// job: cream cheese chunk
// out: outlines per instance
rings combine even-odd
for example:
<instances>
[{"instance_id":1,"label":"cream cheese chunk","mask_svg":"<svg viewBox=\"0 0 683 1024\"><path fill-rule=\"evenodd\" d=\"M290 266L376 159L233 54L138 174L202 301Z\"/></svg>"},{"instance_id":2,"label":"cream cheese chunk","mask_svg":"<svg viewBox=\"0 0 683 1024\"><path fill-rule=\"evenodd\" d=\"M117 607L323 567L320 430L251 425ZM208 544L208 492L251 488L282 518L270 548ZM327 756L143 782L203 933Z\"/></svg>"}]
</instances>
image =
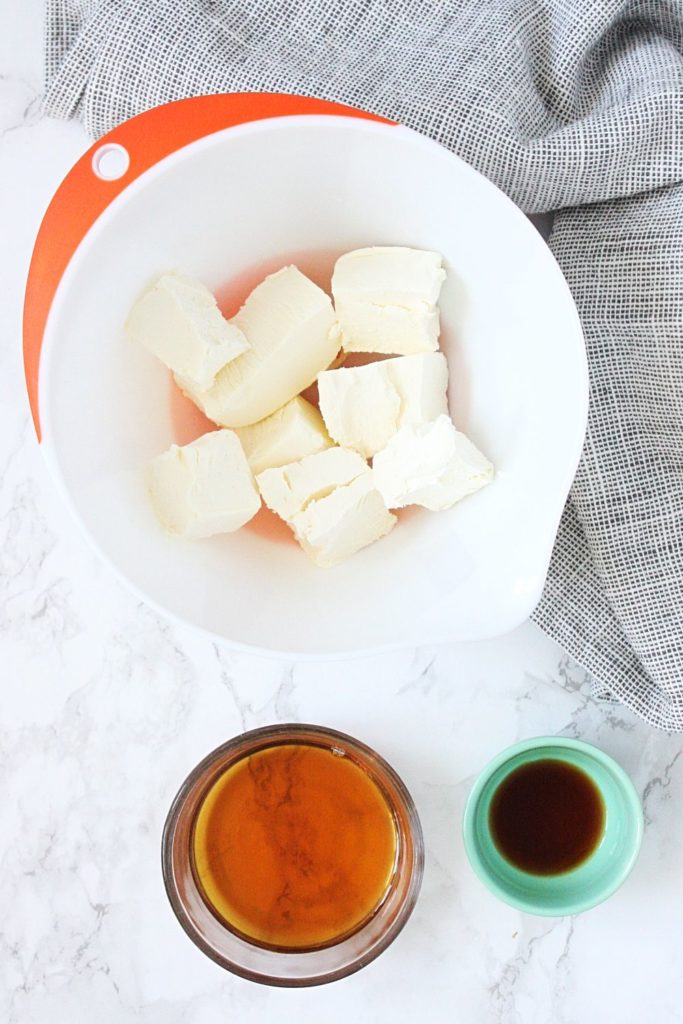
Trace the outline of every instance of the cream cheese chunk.
<instances>
[{"instance_id":1,"label":"cream cheese chunk","mask_svg":"<svg viewBox=\"0 0 683 1024\"><path fill-rule=\"evenodd\" d=\"M302 459L307 456L331 447L333 443L328 434L321 416L317 409L303 398L297 397L266 418L250 426L239 428L235 431L239 437L253 473L258 474L269 468L276 468Z\"/></svg>"},{"instance_id":2,"label":"cream cheese chunk","mask_svg":"<svg viewBox=\"0 0 683 1024\"><path fill-rule=\"evenodd\" d=\"M265 503L291 526L298 541L316 564L322 567L332 566L384 535L394 526L397 518L389 513L380 494L375 487L371 468L357 453L340 448L330 448L293 464L261 473L257 479Z\"/></svg>"},{"instance_id":3,"label":"cream cheese chunk","mask_svg":"<svg viewBox=\"0 0 683 1024\"><path fill-rule=\"evenodd\" d=\"M447 360L443 352L432 352L386 360L377 365L384 365L400 397L401 407L399 426L416 425L432 421L439 416L448 414L447 390L449 377Z\"/></svg>"},{"instance_id":4,"label":"cream cheese chunk","mask_svg":"<svg viewBox=\"0 0 683 1024\"><path fill-rule=\"evenodd\" d=\"M428 422L448 412L447 401L448 370L445 356L438 351L378 361L364 366L323 371L318 377L320 408L329 434L338 444L356 450L368 459L386 446L393 435L403 426Z\"/></svg>"},{"instance_id":5,"label":"cream cheese chunk","mask_svg":"<svg viewBox=\"0 0 683 1024\"><path fill-rule=\"evenodd\" d=\"M242 427L254 424L269 416L313 383L319 373L333 362L341 345L340 333L329 296L292 265L268 276L253 290L238 313L231 322L247 339L251 348L220 371L213 386L207 390L198 389L182 373L176 376L177 383L210 419L225 427Z\"/></svg>"},{"instance_id":6,"label":"cream cheese chunk","mask_svg":"<svg viewBox=\"0 0 683 1024\"><path fill-rule=\"evenodd\" d=\"M249 345L241 329L223 317L211 292L200 282L180 274L165 273L136 302L130 312L125 325L127 334L154 354L169 368L189 382L194 389L205 390L212 386L219 370L247 351Z\"/></svg>"},{"instance_id":7,"label":"cream cheese chunk","mask_svg":"<svg viewBox=\"0 0 683 1024\"><path fill-rule=\"evenodd\" d=\"M337 317L342 331L342 343L345 351L406 355L437 350L440 327L437 304L441 287L446 276L439 253L395 246L365 248L350 252L337 259L332 279L332 289Z\"/></svg>"},{"instance_id":8,"label":"cream cheese chunk","mask_svg":"<svg viewBox=\"0 0 683 1024\"><path fill-rule=\"evenodd\" d=\"M268 469L257 476L257 483L266 505L290 524L294 516L303 510L312 502L328 495L337 487L346 485L362 475L370 475L370 469L365 460L355 452L337 447L332 447L318 453L310 455L297 462L274 469Z\"/></svg>"},{"instance_id":9,"label":"cream cheese chunk","mask_svg":"<svg viewBox=\"0 0 683 1024\"><path fill-rule=\"evenodd\" d=\"M237 435L229 430L210 431L190 444L180 447L175 445L154 459L149 467L149 489L154 509L159 520L169 533L187 539L196 539L237 530L252 518L260 508L261 502L251 471Z\"/></svg>"},{"instance_id":10,"label":"cream cheese chunk","mask_svg":"<svg viewBox=\"0 0 683 1024\"><path fill-rule=\"evenodd\" d=\"M367 459L384 447L398 428L401 404L399 395L382 362L360 367L323 371L318 377L318 384L320 407L328 432L338 444L356 450Z\"/></svg>"},{"instance_id":11,"label":"cream cheese chunk","mask_svg":"<svg viewBox=\"0 0 683 1024\"><path fill-rule=\"evenodd\" d=\"M449 508L462 498L478 490L492 480L494 467L468 438L456 429L447 415L441 415L432 423L405 426L396 433L384 450L376 455L373 462L374 481L388 508L398 508L414 504L436 511Z\"/></svg>"},{"instance_id":12,"label":"cream cheese chunk","mask_svg":"<svg viewBox=\"0 0 683 1024\"><path fill-rule=\"evenodd\" d=\"M397 522L397 518L388 511L380 493L375 488L370 471L358 477L349 484L339 487L326 496L312 502L303 510L294 516L291 523L298 541L306 552L318 566L325 568L333 566L387 534Z\"/></svg>"}]
</instances>

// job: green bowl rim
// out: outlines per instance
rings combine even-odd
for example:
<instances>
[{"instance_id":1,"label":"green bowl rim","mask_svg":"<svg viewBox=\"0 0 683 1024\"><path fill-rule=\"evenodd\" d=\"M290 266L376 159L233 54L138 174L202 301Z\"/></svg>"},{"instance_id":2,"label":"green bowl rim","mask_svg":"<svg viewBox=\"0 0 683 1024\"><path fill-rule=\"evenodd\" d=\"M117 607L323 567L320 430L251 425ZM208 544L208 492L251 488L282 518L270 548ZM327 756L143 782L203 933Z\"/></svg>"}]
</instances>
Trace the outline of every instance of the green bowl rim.
<instances>
[{"instance_id":1,"label":"green bowl rim","mask_svg":"<svg viewBox=\"0 0 683 1024\"><path fill-rule=\"evenodd\" d=\"M640 850L644 828L642 804L631 780L622 767L611 757L599 748L584 741L567 737L541 736L519 742L506 748L484 766L478 775L469 793L463 814L462 828L465 850L470 864L476 875L492 893L508 905L525 912L547 917L559 917L583 912L605 901L621 886L633 869ZM489 874L481 860L474 830L475 812L484 789L493 774L508 761L519 755L543 747L578 750L600 763L614 775L626 797L629 810L636 824L636 834L631 854L611 880L597 894L582 900L577 900L549 909L531 899L518 898L512 895Z\"/></svg>"}]
</instances>

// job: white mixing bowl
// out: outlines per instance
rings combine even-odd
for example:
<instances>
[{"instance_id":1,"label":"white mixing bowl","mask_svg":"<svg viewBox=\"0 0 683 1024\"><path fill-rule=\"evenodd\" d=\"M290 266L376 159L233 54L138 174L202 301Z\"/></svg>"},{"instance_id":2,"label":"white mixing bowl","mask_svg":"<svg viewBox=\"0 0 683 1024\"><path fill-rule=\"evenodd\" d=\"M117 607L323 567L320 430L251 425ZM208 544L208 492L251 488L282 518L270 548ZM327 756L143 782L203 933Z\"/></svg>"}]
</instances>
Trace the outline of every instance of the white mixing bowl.
<instances>
[{"instance_id":1,"label":"white mixing bowl","mask_svg":"<svg viewBox=\"0 0 683 1024\"><path fill-rule=\"evenodd\" d=\"M25 344L29 390L45 456L64 495L96 549L137 593L159 609L238 647L328 657L389 647L488 637L506 631L528 616L540 596L561 511L579 458L586 423L587 379L583 334L566 284L546 245L522 213L490 182L440 146L405 128L319 102L272 97L203 97L159 108L116 129L78 164L55 198L39 237L27 291ZM451 370L450 404L454 419L496 465L495 482L444 513L414 512L386 538L330 571L316 568L294 543L282 543L247 529L196 543L166 537L152 514L143 479L147 463L173 441L167 369L123 336L124 319L140 289L169 267L179 269L216 288L251 266L297 250L346 250L369 245L404 245L442 252L448 274L441 301L444 346ZM56 278L51 289L44 281L49 269ZM40 303L48 319L42 330Z\"/></svg>"}]
</instances>

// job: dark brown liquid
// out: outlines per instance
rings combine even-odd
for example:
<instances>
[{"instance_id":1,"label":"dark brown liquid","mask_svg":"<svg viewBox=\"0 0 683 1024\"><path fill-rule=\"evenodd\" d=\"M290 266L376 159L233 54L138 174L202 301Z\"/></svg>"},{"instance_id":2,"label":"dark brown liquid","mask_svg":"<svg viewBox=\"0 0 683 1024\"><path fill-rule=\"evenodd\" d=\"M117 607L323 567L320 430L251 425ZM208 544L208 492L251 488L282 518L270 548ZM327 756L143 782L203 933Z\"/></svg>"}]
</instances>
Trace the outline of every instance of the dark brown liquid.
<instances>
[{"instance_id":1,"label":"dark brown liquid","mask_svg":"<svg viewBox=\"0 0 683 1024\"><path fill-rule=\"evenodd\" d=\"M210 788L198 812L193 835L193 869L206 903L226 925L258 945L287 950L321 948L356 930L381 904L390 886L395 867L397 836L392 810L380 788L361 766L335 750L301 743L288 743L264 749L231 765Z\"/></svg>"},{"instance_id":2,"label":"dark brown liquid","mask_svg":"<svg viewBox=\"0 0 683 1024\"><path fill-rule=\"evenodd\" d=\"M569 763L555 759L542 759L521 766L509 774L495 792L489 812L489 823L494 841L501 854L510 862L522 870L537 875L554 875L573 869L585 861L596 848L603 832L605 813L601 794L587 774Z\"/></svg>"}]
</instances>

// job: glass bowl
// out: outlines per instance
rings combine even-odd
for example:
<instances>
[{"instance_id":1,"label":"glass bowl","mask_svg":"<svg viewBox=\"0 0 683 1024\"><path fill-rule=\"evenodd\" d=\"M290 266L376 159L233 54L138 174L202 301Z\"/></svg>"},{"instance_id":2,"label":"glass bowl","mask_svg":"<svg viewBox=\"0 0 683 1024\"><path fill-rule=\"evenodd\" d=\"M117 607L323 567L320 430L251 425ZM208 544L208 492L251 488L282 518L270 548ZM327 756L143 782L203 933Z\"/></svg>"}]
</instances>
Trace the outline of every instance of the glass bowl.
<instances>
[{"instance_id":1,"label":"glass bowl","mask_svg":"<svg viewBox=\"0 0 683 1024\"><path fill-rule=\"evenodd\" d=\"M396 772L372 749L344 733L312 725L287 724L261 728L239 735L213 751L196 766L183 783L170 808L162 837L162 869L167 895L180 924L195 944L220 966L244 978L264 984L291 987L318 985L340 979L364 967L386 949L402 929L415 906L423 875L424 847L420 823L412 798ZM192 849L195 821L204 797L222 774L237 762L267 748L284 744L305 744L329 749L339 756L350 758L378 786L391 812L396 835L396 851L393 870L385 895L372 913L352 932L320 948L284 951L255 944L233 930L217 916L206 901L194 874Z\"/></svg>"}]
</instances>

